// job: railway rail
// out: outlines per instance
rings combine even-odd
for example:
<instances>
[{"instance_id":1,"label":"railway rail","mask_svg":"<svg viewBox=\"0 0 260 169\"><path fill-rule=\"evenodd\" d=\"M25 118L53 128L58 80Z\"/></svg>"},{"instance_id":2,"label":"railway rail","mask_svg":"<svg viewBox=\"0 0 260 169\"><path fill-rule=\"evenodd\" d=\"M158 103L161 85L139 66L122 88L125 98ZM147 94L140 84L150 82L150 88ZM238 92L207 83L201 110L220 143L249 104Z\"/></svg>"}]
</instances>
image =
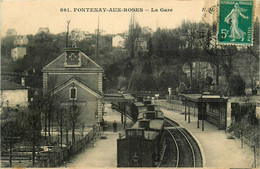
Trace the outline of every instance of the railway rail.
<instances>
[{"instance_id":1,"label":"railway rail","mask_svg":"<svg viewBox=\"0 0 260 169\"><path fill-rule=\"evenodd\" d=\"M187 130L179 126L179 124L166 117L165 118L165 128L166 132L165 135L167 147L164 155L164 159L160 167L203 167L203 161L201 153L199 147L197 143Z\"/></svg>"}]
</instances>

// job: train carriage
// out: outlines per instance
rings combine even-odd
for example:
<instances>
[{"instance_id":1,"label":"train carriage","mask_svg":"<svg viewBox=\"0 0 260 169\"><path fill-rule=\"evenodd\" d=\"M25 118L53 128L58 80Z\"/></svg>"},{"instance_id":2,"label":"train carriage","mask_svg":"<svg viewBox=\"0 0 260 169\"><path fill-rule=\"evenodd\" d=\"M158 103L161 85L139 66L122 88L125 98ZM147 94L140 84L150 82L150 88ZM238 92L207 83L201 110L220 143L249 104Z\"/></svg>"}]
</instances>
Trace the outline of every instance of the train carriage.
<instances>
[{"instance_id":1,"label":"train carriage","mask_svg":"<svg viewBox=\"0 0 260 169\"><path fill-rule=\"evenodd\" d=\"M146 109L145 105L141 102L135 102L134 104L133 102L128 113L134 120L137 120L138 116L140 113L144 113L146 110Z\"/></svg>"},{"instance_id":2,"label":"train carriage","mask_svg":"<svg viewBox=\"0 0 260 169\"><path fill-rule=\"evenodd\" d=\"M125 130L125 133L120 135L120 137L117 141L117 167L154 167L159 162L160 156L160 151L162 146L163 134L163 128L164 130L163 124L164 118L163 114L159 109L149 105L147 107L147 111L141 112L139 113L137 121L131 128Z\"/></svg>"}]
</instances>

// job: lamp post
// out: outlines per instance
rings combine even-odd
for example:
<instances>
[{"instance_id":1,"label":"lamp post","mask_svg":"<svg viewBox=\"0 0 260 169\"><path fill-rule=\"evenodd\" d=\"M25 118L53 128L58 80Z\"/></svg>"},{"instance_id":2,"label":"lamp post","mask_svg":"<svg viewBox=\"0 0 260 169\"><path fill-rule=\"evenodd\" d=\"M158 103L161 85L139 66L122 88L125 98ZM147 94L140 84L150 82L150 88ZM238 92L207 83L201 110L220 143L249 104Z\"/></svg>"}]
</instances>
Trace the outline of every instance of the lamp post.
<instances>
[{"instance_id":1,"label":"lamp post","mask_svg":"<svg viewBox=\"0 0 260 169\"><path fill-rule=\"evenodd\" d=\"M254 156L254 160L253 167L256 168L256 149L255 145L252 145L251 148L252 152L253 150Z\"/></svg>"},{"instance_id":2,"label":"lamp post","mask_svg":"<svg viewBox=\"0 0 260 169\"><path fill-rule=\"evenodd\" d=\"M60 112L60 136L61 148L61 152L62 150L62 138L63 134L62 130L63 126L63 109L61 109Z\"/></svg>"},{"instance_id":3,"label":"lamp post","mask_svg":"<svg viewBox=\"0 0 260 169\"><path fill-rule=\"evenodd\" d=\"M9 100L6 101L7 109L9 112Z\"/></svg>"}]
</instances>

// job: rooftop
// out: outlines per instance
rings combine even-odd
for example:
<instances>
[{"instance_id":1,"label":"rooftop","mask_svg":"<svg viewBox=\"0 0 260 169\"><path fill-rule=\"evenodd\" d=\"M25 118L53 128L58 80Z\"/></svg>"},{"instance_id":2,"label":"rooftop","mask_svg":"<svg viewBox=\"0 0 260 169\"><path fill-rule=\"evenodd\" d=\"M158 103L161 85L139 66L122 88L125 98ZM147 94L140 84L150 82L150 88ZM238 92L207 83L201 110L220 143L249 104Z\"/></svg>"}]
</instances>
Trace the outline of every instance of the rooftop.
<instances>
[{"instance_id":1,"label":"rooftop","mask_svg":"<svg viewBox=\"0 0 260 169\"><path fill-rule=\"evenodd\" d=\"M227 98L225 97L219 96L221 95L217 95L201 94L180 94L180 95L182 99L182 100L186 100L194 102L227 102Z\"/></svg>"},{"instance_id":2,"label":"rooftop","mask_svg":"<svg viewBox=\"0 0 260 169\"><path fill-rule=\"evenodd\" d=\"M29 89L26 87L21 85L10 81L4 80L2 80L1 83L1 90L14 90L25 89Z\"/></svg>"},{"instance_id":3,"label":"rooftop","mask_svg":"<svg viewBox=\"0 0 260 169\"><path fill-rule=\"evenodd\" d=\"M138 107L145 107L145 105L141 102L135 102L134 105Z\"/></svg>"},{"instance_id":4,"label":"rooftop","mask_svg":"<svg viewBox=\"0 0 260 169\"><path fill-rule=\"evenodd\" d=\"M108 101L123 102L128 102L135 101L135 98L130 94L104 94L103 102L104 101Z\"/></svg>"}]
</instances>

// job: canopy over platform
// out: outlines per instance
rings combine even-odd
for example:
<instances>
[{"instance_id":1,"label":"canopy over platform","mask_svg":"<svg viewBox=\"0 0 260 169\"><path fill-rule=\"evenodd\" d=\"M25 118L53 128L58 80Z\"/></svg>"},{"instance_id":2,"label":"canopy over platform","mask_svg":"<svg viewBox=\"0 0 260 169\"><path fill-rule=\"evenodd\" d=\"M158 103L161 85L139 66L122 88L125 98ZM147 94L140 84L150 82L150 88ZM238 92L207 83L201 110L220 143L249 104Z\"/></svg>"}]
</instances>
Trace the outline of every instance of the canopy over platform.
<instances>
[{"instance_id":1,"label":"canopy over platform","mask_svg":"<svg viewBox=\"0 0 260 169\"><path fill-rule=\"evenodd\" d=\"M185 122L187 118L186 116L188 112L188 123L190 123L190 110L191 104L193 104L194 110L194 118L195 116L195 105L198 109L198 117L197 126L199 129L199 120L202 120L202 130L204 130L204 120L205 120L214 125L218 127L219 131L221 129L226 129L227 123L227 103L228 99L225 97L223 97L220 95L200 94L180 94L182 100L185 104ZM188 111L187 113L187 109L188 107Z\"/></svg>"},{"instance_id":2,"label":"canopy over platform","mask_svg":"<svg viewBox=\"0 0 260 169\"><path fill-rule=\"evenodd\" d=\"M104 97L102 99L103 102L130 102L135 101L135 98L130 94L104 94Z\"/></svg>"},{"instance_id":3,"label":"canopy over platform","mask_svg":"<svg viewBox=\"0 0 260 169\"><path fill-rule=\"evenodd\" d=\"M202 94L180 94L181 98L184 101L185 100L193 102L205 102L203 103L208 102L227 102L227 98L225 97L221 97L220 95L216 95Z\"/></svg>"},{"instance_id":4,"label":"canopy over platform","mask_svg":"<svg viewBox=\"0 0 260 169\"><path fill-rule=\"evenodd\" d=\"M103 98L102 99L103 105L105 101L106 102L112 102L117 104L119 108L118 109L118 110L121 114L121 120L123 124L124 122L124 130L126 127L126 104L131 103L129 102L134 102L135 100L135 99L131 94L127 93L125 94L104 94Z\"/></svg>"}]
</instances>

